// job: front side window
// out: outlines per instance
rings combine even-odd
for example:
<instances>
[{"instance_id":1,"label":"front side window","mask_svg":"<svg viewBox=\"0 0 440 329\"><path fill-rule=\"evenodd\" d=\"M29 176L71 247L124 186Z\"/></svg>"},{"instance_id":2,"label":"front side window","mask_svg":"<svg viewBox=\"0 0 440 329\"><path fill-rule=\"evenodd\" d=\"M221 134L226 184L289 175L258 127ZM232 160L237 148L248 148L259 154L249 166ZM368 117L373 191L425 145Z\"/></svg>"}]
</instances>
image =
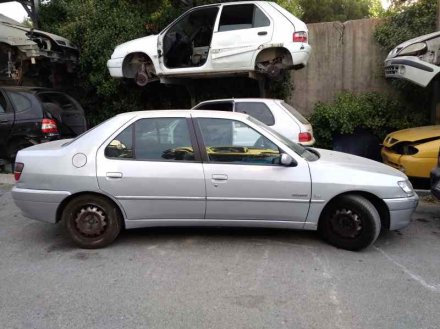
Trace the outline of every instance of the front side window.
<instances>
[{"instance_id":1,"label":"front side window","mask_svg":"<svg viewBox=\"0 0 440 329\"><path fill-rule=\"evenodd\" d=\"M6 100L1 91L0 92L0 114L6 112L6 108L7 104L6 105Z\"/></svg>"},{"instance_id":2,"label":"front side window","mask_svg":"<svg viewBox=\"0 0 440 329\"><path fill-rule=\"evenodd\" d=\"M151 118L149 119L143 119L139 120L127 128L114 139L106 148L105 155L110 158L162 161L160 160L179 161L194 161L195 159L188 126L185 118Z\"/></svg>"},{"instance_id":3,"label":"front side window","mask_svg":"<svg viewBox=\"0 0 440 329\"><path fill-rule=\"evenodd\" d=\"M214 162L239 163L246 164L279 164L280 152L279 148L268 139L247 125L240 121L224 119L200 118L198 120L204 143L209 161Z\"/></svg>"},{"instance_id":4,"label":"front side window","mask_svg":"<svg viewBox=\"0 0 440 329\"><path fill-rule=\"evenodd\" d=\"M271 111L265 103L257 102L242 102L236 104L236 112L248 114L253 117L265 124L270 126L275 124L275 120L273 115Z\"/></svg>"},{"instance_id":5,"label":"front side window","mask_svg":"<svg viewBox=\"0 0 440 329\"><path fill-rule=\"evenodd\" d=\"M269 26L270 22L266 15L256 6L253 4L243 4L241 5L225 5L222 11L219 26L219 32L253 28Z\"/></svg>"}]
</instances>

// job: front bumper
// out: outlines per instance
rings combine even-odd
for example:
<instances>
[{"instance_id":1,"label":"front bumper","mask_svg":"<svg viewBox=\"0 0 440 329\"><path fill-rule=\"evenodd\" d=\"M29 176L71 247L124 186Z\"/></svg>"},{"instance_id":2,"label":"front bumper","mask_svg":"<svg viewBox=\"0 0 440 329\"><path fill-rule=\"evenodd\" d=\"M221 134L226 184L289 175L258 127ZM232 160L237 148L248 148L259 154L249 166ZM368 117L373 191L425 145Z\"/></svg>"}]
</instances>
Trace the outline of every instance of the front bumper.
<instances>
[{"instance_id":1,"label":"front bumper","mask_svg":"<svg viewBox=\"0 0 440 329\"><path fill-rule=\"evenodd\" d=\"M383 147L381 153L382 159L384 163L401 171L409 177L420 178L429 178L430 171L436 166L437 158L416 157L409 155L404 155L392 152L390 149Z\"/></svg>"},{"instance_id":2,"label":"front bumper","mask_svg":"<svg viewBox=\"0 0 440 329\"><path fill-rule=\"evenodd\" d=\"M440 200L440 167L437 167L433 169L430 174L431 188L431 192L436 198Z\"/></svg>"},{"instance_id":3,"label":"front bumper","mask_svg":"<svg viewBox=\"0 0 440 329\"><path fill-rule=\"evenodd\" d=\"M385 78L395 78L408 80L425 88L440 71L439 67L430 63L423 61L418 58L414 56L404 56L400 57L388 58L385 62Z\"/></svg>"},{"instance_id":4,"label":"front bumper","mask_svg":"<svg viewBox=\"0 0 440 329\"><path fill-rule=\"evenodd\" d=\"M14 187L12 190L12 197L15 203L25 217L36 220L52 223L56 223L57 219L56 213L59 206L63 200L72 194L66 191L57 191L41 190L25 189Z\"/></svg>"},{"instance_id":5,"label":"front bumper","mask_svg":"<svg viewBox=\"0 0 440 329\"><path fill-rule=\"evenodd\" d=\"M113 58L107 61L107 66L109 70L110 75L115 78L123 78L123 73L122 69L124 58Z\"/></svg>"},{"instance_id":6,"label":"front bumper","mask_svg":"<svg viewBox=\"0 0 440 329\"><path fill-rule=\"evenodd\" d=\"M414 196L406 198L384 199L384 201L387 205L389 209L390 215L390 225L389 230L398 230L403 228L409 225L411 218L413 213L417 207L419 200L418 194L414 194Z\"/></svg>"}]
</instances>

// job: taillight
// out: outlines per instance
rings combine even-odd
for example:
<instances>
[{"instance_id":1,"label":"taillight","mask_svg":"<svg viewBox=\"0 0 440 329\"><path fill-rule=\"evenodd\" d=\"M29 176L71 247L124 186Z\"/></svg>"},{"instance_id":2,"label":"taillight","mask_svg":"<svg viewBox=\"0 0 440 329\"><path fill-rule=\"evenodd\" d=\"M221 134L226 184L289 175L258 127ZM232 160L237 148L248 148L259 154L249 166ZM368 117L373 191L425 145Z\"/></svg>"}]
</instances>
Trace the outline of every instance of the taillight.
<instances>
[{"instance_id":1,"label":"taillight","mask_svg":"<svg viewBox=\"0 0 440 329\"><path fill-rule=\"evenodd\" d=\"M58 134L58 128L55 120L46 118L44 118L42 122L41 131L45 134Z\"/></svg>"},{"instance_id":2,"label":"taillight","mask_svg":"<svg viewBox=\"0 0 440 329\"><path fill-rule=\"evenodd\" d=\"M298 137L300 143L307 142L311 141L312 139L312 135L308 132L301 132Z\"/></svg>"},{"instance_id":3,"label":"taillight","mask_svg":"<svg viewBox=\"0 0 440 329\"><path fill-rule=\"evenodd\" d=\"M300 32L295 32L293 35L293 42L297 42L306 43L308 40L307 32L302 31Z\"/></svg>"},{"instance_id":4,"label":"taillight","mask_svg":"<svg viewBox=\"0 0 440 329\"><path fill-rule=\"evenodd\" d=\"M19 181L20 178L25 164L16 162L14 166L14 177L16 181Z\"/></svg>"}]
</instances>

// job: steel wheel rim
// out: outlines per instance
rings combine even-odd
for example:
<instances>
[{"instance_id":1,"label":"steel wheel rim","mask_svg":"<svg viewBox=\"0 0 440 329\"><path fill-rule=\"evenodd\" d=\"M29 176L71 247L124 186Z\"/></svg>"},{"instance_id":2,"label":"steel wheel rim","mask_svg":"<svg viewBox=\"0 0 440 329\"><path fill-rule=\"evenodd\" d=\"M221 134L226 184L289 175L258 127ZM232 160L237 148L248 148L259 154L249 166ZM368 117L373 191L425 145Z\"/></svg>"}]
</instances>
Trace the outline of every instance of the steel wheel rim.
<instances>
[{"instance_id":1,"label":"steel wheel rim","mask_svg":"<svg viewBox=\"0 0 440 329\"><path fill-rule=\"evenodd\" d=\"M98 237L105 233L108 226L107 217L105 211L99 207L95 205L87 205L80 208L78 212L75 215L75 228L79 234L85 237L89 238Z\"/></svg>"},{"instance_id":2,"label":"steel wheel rim","mask_svg":"<svg viewBox=\"0 0 440 329\"><path fill-rule=\"evenodd\" d=\"M352 239L358 237L361 233L363 228L363 224L362 219L357 213L349 209L340 209L336 210L330 219L330 226L333 232L338 235L345 238L350 238Z\"/></svg>"}]
</instances>

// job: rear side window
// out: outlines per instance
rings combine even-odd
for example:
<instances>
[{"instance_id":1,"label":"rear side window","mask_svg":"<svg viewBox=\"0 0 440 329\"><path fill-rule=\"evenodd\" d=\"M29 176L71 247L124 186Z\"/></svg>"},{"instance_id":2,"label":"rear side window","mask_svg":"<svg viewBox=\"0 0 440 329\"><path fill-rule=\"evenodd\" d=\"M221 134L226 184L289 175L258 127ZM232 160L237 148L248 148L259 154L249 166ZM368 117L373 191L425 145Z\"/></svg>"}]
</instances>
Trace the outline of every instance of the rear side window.
<instances>
[{"instance_id":1,"label":"rear side window","mask_svg":"<svg viewBox=\"0 0 440 329\"><path fill-rule=\"evenodd\" d=\"M14 107L16 112L20 112L25 111L31 108L32 104L30 100L23 94L25 93L19 93L7 91L8 95Z\"/></svg>"},{"instance_id":2,"label":"rear side window","mask_svg":"<svg viewBox=\"0 0 440 329\"><path fill-rule=\"evenodd\" d=\"M219 32L228 31L268 26L270 25L270 22L266 15L256 6L253 4L243 4L241 5L230 5L224 6L222 12L219 25Z\"/></svg>"},{"instance_id":3,"label":"rear side window","mask_svg":"<svg viewBox=\"0 0 440 329\"><path fill-rule=\"evenodd\" d=\"M189 161L195 161L194 150L192 146L188 125L185 118L152 118L150 119L141 119L127 128L114 139L105 149L105 155L110 158L123 159L150 160Z\"/></svg>"},{"instance_id":4,"label":"rear side window","mask_svg":"<svg viewBox=\"0 0 440 329\"><path fill-rule=\"evenodd\" d=\"M266 125L270 126L275 124L275 120L273 114L265 103L257 102L240 102L236 104L236 112L244 113L249 115L255 118Z\"/></svg>"},{"instance_id":5,"label":"rear side window","mask_svg":"<svg viewBox=\"0 0 440 329\"><path fill-rule=\"evenodd\" d=\"M196 107L196 109L205 110L224 111L227 111L232 112L233 110L233 103L231 102L217 102L215 103L211 103L201 104L200 106Z\"/></svg>"}]
</instances>

